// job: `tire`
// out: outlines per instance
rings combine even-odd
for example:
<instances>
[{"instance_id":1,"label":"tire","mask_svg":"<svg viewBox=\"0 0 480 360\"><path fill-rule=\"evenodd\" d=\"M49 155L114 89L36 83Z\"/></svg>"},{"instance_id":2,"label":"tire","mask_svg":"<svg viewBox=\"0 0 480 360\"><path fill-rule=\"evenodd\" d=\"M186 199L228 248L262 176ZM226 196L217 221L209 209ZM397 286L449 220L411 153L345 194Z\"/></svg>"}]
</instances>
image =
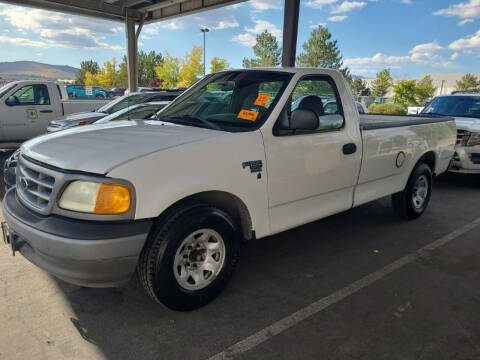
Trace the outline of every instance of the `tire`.
<instances>
[{"instance_id":1,"label":"tire","mask_svg":"<svg viewBox=\"0 0 480 360\"><path fill-rule=\"evenodd\" d=\"M103 95L99 94L98 93L95 97L98 99L104 99L105 97Z\"/></svg>"},{"instance_id":2,"label":"tire","mask_svg":"<svg viewBox=\"0 0 480 360\"><path fill-rule=\"evenodd\" d=\"M412 220L420 217L424 213L428 206L430 200L432 188L432 170L427 164L421 163L415 168L410 176L406 186L404 190L396 194L392 195L392 203L395 213L401 218L405 220Z\"/></svg>"},{"instance_id":3,"label":"tire","mask_svg":"<svg viewBox=\"0 0 480 360\"><path fill-rule=\"evenodd\" d=\"M212 206L203 204L193 204L177 210L158 223L153 229L141 254L138 269L139 279L149 296L173 310L188 311L196 309L215 299L226 286L236 266L240 250L241 239L240 232L232 218L224 211ZM211 246L219 249L209 250ZM187 245L193 243L193 248ZM207 242L201 240L207 238ZM202 247L197 249L200 243Z\"/></svg>"}]
</instances>

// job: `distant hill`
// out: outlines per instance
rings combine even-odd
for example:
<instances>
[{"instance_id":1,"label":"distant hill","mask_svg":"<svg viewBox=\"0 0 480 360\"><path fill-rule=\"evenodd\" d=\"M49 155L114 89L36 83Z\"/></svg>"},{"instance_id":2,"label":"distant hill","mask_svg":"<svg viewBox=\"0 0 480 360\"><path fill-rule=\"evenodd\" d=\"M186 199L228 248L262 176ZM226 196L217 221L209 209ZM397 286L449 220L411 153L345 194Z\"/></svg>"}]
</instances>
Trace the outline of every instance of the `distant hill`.
<instances>
[{"instance_id":1,"label":"distant hill","mask_svg":"<svg viewBox=\"0 0 480 360\"><path fill-rule=\"evenodd\" d=\"M17 80L26 79L46 79L50 80L65 79L75 79L79 69L65 65L53 65L30 61L17 61L13 62L0 62L0 78L19 79Z\"/></svg>"}]
</instances>

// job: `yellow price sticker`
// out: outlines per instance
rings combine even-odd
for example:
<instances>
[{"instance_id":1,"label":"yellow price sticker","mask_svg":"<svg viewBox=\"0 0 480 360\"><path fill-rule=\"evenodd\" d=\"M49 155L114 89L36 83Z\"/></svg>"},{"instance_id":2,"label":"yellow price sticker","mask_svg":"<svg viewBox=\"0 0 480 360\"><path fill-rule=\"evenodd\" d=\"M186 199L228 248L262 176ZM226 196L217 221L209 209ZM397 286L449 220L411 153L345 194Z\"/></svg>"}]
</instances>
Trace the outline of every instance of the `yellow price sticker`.
<instances>
[{"instance_id":1,"label":"yellow price sticker","mask_svg":"<svg viewBox=\"0 0 480 360\"><path fill-rule=\"evenodd\" d=\"M259 113L255 111L248 110L242 109L237 116L237 118L246 120L251 121L256 121L257 118Z\"/></svg>"},{"instance_id":2,"label":"yellow price sticker","mask_svg":"<svg viewBox=\"0 0 480 360\"><path fill-rule=\"evenodd\" d=\"M271 97L271 94L265 93L260 93L257 97L254 103L254 105L259 106L266 107L267 104Z\"/></svg>"}]
</instances>

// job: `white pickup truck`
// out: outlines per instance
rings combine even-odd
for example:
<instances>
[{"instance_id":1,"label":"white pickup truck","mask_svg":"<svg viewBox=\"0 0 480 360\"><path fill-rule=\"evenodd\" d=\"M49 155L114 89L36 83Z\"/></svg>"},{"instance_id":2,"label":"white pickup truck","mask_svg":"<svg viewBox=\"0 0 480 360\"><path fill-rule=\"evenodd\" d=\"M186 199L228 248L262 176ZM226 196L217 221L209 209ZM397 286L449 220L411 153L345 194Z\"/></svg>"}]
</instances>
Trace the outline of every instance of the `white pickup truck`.
<instances>
[{"instance_id":1,"label":"white pickup truck","mask_svg":"<svg viewBox=\"0 0 480 360\"><path fill-rule=\"evenodd\" d=\"M65 115L79 112L94 111L111 100L69 100L64 87L53 82L25 80L8 83L0 88L0 148L15 148L23 141L45 133L50 121Z\"/></svg>"},{"instance_id":2,"label":"white pickup truck","mask_svg":"<svg viewBox=\"0 0 480 360\"><path fill-rule=\"evenodd\" d=\"M129 280L136 271L148 294L156 300L175 310L194 309L210 301L221 292L234 270L242 241L262 238L360 205L392 194L394 209L404 219L418 218L427 209L432 189L432 177L448 170L454 151L456 133L455 122L450 118L365 115L360 118L348 86L339 72L331 70L286 68L225 71L208 76L189 89L159 113L156 120L121 121L64 131L35 138L22 145L18 161L16 186L6 193L3 203L5 241L14 252L18 251L33 263L67 282L94 287L116 286ZM333 113L326 111L322 105L333 100L338 104Z\"/></svg>"}]
</instances>

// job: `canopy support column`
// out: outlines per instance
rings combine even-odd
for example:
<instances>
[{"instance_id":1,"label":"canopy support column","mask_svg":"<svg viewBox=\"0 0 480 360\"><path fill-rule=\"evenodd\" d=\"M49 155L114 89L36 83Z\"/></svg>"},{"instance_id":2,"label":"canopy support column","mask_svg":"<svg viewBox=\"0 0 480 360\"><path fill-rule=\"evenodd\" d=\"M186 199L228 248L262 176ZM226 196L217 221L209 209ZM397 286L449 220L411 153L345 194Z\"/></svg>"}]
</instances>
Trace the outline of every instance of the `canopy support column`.
<instances>
[{"instance_id":1,"label":"canopy support column","mask_svg":"<svg viewBox=\"0 0 480 360\"><path fill-rule=\"evenodd\" d=\"M138 89L138 38L135 29L135 19L131 18L126 18L126 31L127 59L128 81L128 87L130 92L136 92Z\"/></svg>"},{"instance_id":2,"label":"canopy support column","mask_svg":"<svg viewBox=\"0 0 480 360\"><path fill-rule=\"evenodd\" d=\"M294 67L295 65L296 52L298 29L299 10L300 6L300 0L285 0L284 13L283 40L282 67Z\"/></svg>"}]
</instances>

